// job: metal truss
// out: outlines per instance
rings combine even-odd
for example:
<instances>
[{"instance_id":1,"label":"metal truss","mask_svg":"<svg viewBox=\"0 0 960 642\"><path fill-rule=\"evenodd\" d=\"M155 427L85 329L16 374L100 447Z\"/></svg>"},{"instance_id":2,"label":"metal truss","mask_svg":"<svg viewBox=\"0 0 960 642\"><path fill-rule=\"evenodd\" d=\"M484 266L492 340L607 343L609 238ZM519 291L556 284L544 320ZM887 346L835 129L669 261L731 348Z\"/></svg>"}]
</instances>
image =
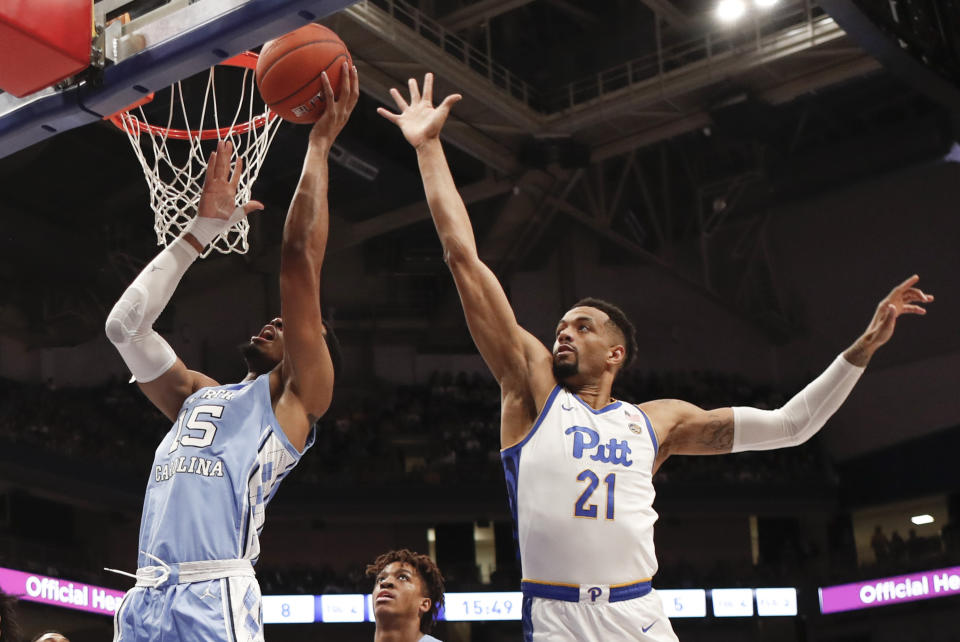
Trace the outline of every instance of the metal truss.
<instances>
[{"instance_id":1,"label":"metal truss","mask_svg":"<svg viewBox=\"0 0 960 642\"><path fill-rule=\"evenodd\" d=\"M540 124L537 115L530 106L534 89L505 67L494 62L487 53L477 49L439 23L402 0L364 0L345 9L344 14L376 36L380 43L389 43L419 63L428 67L440 76L457 78L463 92L482 94L487 105L512 124L530 130L536 130Z\"/></svg>"},{"instance_id":2,"label":"metal truss","mask_svg":"<svg viewBox=\"0 0 960 642\"><path fill-rule=\"evenodd\" d=\"M364 0L346 10L344 24L355 24L373 38L354 33L350 41L367 90L389 104L387 88L404 84L406 78L430 70L467 96L446 129L445 138L507 178L469 187L472 202L504 193L504 184L514 188L480 246L481 254L504 279L519 267L559 215L575 221L643 264L651 265L756 325L774 339L789 336L797 324L778 293L763 244L764 213L745 216L740 207L741 196L764 177L764 159L760 153L749 163L723 177L700 176L690 150L667 139L712 126L716 84L737 78L752 98L768 104L782 104L810 91L879 69L878 63L849 43L843 30L811 1L789 3L742 29L700 29L699 36L681 37L697 26L667 0L643 0L655 13L654 52L561 87L539 92L453 32L526 4L525 0L485 0L434 21L402 0ZM548 146L555 140L574 142L586 148L586 166L533 168L520 161L519 150L532 139ZM426 216L423 204L373 218L349 245ZM436 314L445 318L455 305L439 305ZM666 43L664 25L675 29Z\"/></svg>"},{"instance_id":3,"label":"metal truss","mask_svg":"<svg viewBox=\"0 0 960 642\"><path fill-rule=\"evenodd\" d=\"M663 47L657 27L657 51L543 95L456 35L401 0L364 0L343 12L347 19L375 37L364 39L355 33L351 41L368 92L390 105L389 86L402 86L407 77L431 69L469 97L482 100L482 106L465 99L445 132L448 141L480 159L497 172L515 175L524 169L516 158L519 143L524 137L569 136L587 144L594 162L710 125L709 98L700 92L720 81L759 72L749 88L759 99L778 105L804 93L879 69L879 64L854 47L845 46L845 33L827 16L816 15L814 5L792 3L749 31L715 31ZM481 3L483 10L498 11L513 5L505 1ZM537 104L556 107L550 114L536 110Z\"/></svg>"},{"instance_id":4,"label":"metal truss","mask_svg":"<svg viewBox=\"0 0 960 642\"><path fill-rule=\"evenodd\" d=\"M559 211L591 230L601 242L626 251L633 259L661 271L667 277L696 292L763 331L772 340L783 341L797 331L798 324L777 289L765 245L764 232L769 210L745 213L739 209L741 198L749 189L765 180L765 160L761 149L755 149L746 167L716 179L700 175L704 160L690 157L699 153L680 144L665 141L645 150L634 149L620 156L598 161L571 174L542 200L541 211L531 217L547 227L551 216ZM522 238L533 240L517 247L511 261L500 264L505 273L515 268L539 237L528 230Z\"/></svg>"}]
</instances>

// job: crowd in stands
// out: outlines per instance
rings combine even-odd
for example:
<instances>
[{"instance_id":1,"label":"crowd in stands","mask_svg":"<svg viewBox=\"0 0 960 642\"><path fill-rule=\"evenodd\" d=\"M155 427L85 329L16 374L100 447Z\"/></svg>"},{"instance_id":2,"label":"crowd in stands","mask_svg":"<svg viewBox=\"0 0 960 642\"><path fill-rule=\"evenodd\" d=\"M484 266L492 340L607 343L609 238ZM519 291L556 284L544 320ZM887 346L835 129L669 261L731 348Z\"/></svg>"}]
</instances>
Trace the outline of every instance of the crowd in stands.
<instances>
[{"instance_id":1,"label":"crowd in stands","mask_svg":"<svg viewBox=\"0 0 960 642\"><path fill-rule=\"evenodd\" d=\"M960 562L960 551L945 550L939 537L927 537L923 539L923 549L899 561L886 560L882 563L857 565L855 559L844 565L805 542L795 546L785 546L778 560L762 560L756 566L748 561L717 560L711 563L696 563L679 559L661 559L655 586L661 589L727 587L795 586L808 588L915 572L926 569L951 566ZM274 566L266 558L257 565L257 577L264 594L328 594L367 593L371 587L364 571L367 560L355 560L340 567L300 565L293 567ZM53 552L44 563L21 553L13 556L0 550L0 565L20 570L122 589L129 585L124 578L99 571L96 565L83 565L78 561L68 566L52 560L58 556L63 559L63 551ZM454 566L442 564L448 591L516 591L520 584L520 571L512 561L508 561L491 574L489 584L482 584L476 571L467 565Z\"/></svg>"},{"instance_id":2,"label":"crowd in stands","mask_svg":"<svg viewBox=\"0 0 960 642\"><path fill-rule=\"evenodd\" d=\"M424 384L396 386L378 382L357 389L341 388L331 410L320 422L315 445L284 485L293 488L393 486L400 483L455 487L472 484L501 485L503 475L499 457L499 390L494 380L479 374L434 373ZM133 386L119 381L89 389L59 389L51 384L32 384L0 380L0 449L9 454L25 450L90 464L109 461L109 470L136 480L145 475L157 446L170 424ZM729 457L676 457L667 462L654 479L659 488L688 485L697 488L743 485L756 489L779 483L790 484L811 480L833 483L832 469L816 443L799 448L763 453L744 453ZM751 385L740 378L705 372L655 374L624 373L614 396L625 399L682 398L707 408L725 405L748 405L761 408L777 407L785 401L784 395L768 387ZM360 560L354 572L338 573L329 568L259 569L264 592L354 592L368 589ZM751 577L751 568L686 568L681 564L666 564L661 574L666 582L676 587L716 578ZM449 590L480 589L476 575L468 571L451 573ZM518 583L517 568L502 568L492 575L493 586L511 591ZM52 574L61 570L40 563L30 570ZM97 582L79 568L71 577Z\"/></svg>"},{"instance_id":3,"label":"crowd in stands","mask_svg":"<svg viewBox=\"0 0 960 642\"><path fill-rule=\"evenodd\" d=\"M355 398L337 405L331 417L322 421L315 448L317 452L302 462L298 471L299 480L341 485L393 480L402 478L436 484L500 481L502 475L499 454L499 389L495 382L478 374L434 373L425 385L402 386L377 392L373 398ZM764 453L745 453L733 458L674 458L659 471L654 483L691 482L763 484L769 482L836 481L833 473L818 447L812 447ZM785 401L783 395L766 387L752 386L738 377L700 372L664 375L625 373L614 392L617 398L637 400L678 397L708 408L729 405L748 405L760 408L775 408Z\"/></svg>"},{"instance_id":4,"label":"crowd in stands","mask_svg":"<svg viewBox=\"0 0 960 642\"><path fill-rule=\"evenodd\" d=\"M390 386L380 383L340 395L330 412L320 421L313 450L301 463L290 481L299 485L367 485L411 481L433 484L496 482L502 478L499 453L500 392L494 381L478 374L434 373L425 384ZM94 388L70 389L0 380L0 438L8 447L25 446L92 463L109 460L112 468L135 474L145 471L170 424L133 386L116 382ZM832 474L819 448L802 448L763 453L745 453L732 458L680 457L671 459L658 474L656 483L687 482L760 483L830 478ZM615 396L626 399L680 398L708 408L726 405L748 405L760 408L778 407L785 396L767 387L754 386L737 377L712 373L646 374L627 372L621 378Z\"/></svg>"},{"instance_id":5,"label":"crowd in stands","mask_svg":"<svg viewBox=\"0 0 960 642\"><path fill-rule=\"evenodd\" d=\"M490 378L477 374L434 373L424 384L398 386L376 383L356 389L342 388L332 409L320 422L316 444L284 486L306 488L345 486L395 486L399 483L454 487L478 483L503 484L499 455L499 389ZM169 423L133 386L118 382L87 389L58 389L51 384L31 384L0 380L0 456L14 459L29 451L52 461L81 463L76 469L105 468L140 482ZM906 534L875 532L872 543L876 564L858 564L852 540L836 547L850 557L822 550L799 535L759 563L719 561L709 564L693 563L672 555L668 545L663 545L658 585L664 588L706 587L717 584L751 586L838 583L960 563L960 539L953 528L952 540ZM815 440L798 448L720 457L674 457L654 477L659 491L690 487L700 497L717 487L726 495L741 486L753 495L772 485L778 498L787 486L804 488L810 481L829 486L836 483L835 473ZM625 372L613 394L624 399L682 398L706 408L737 404L769 409L780 406L787 397L778 391L729 376L702 372L656 374ZM355 593L370 589L363 571L366 559L334 568L278 568L260 564L257 573L265 593ZM63 568L55 551L49 555L24 550L22 541L8 546L0 539L0 565L105 585L121 585L78 557L75 566ZM520 571L508 560L491 574L491 584L481 585L472 566L446 567L448 590L516 590ZM90 466L98 462L110 462L108 467Z\"/></svg>"},{"instance_id":6,"label":"crowd in stands","mask_svg":"<svg viewBox=\"0 0 960 642\"><path fill-rule=\"evenodd\" d=\"M796 586L812 590L819 586L916 572L920 570L956 565L960 559L960 552L947 549L939 537L914 537L915 551L896 562L888 560L881 564L858 564L852 549L848 560L819 549L813 542L801 538L785 543L776 552L775 558L766 559L762 556L755 565L749 559L736 562L721 559L708 563L695 563L680 557L661 556L656 582L656 587L673 589L723 587ZM261 565L257 573L264 593L363 593L370 590L369 581L362 573L362 563L358 561L349 570L338 573L329 566L319 569L303 568L278 568ZM475 570L465 566L454 567L444 564L448 591L515 591L520 584L521 576L518 568L509 559L490 575L490 584L481 584Z\"/></svg>"},{"instance_id":7,"label":"crowd in stands","mask_svg":"<svg viewBox=\"0 0 960 642\"><path fill-rule=\"evenodd\" d=\"M425 384L393 386L380 383L341 393L330 412L319 423L316 442L310 455L304 458L290 482L299 485L372 485L409 481L431 484L495 482L502 478L499 456L499 389L490 378L477 374L434 373ZM136 474L147 469L157 446L170 424L132 385L116 382L88 389L58 389L54 386L0 380L0 438L9 448L23 445L86 461L109 460L112 468ZM762 453L749 453L730 458L688 457L671 459L658 474L656 483L687 482L760 483L830 478L832 473L817 447ZM761 408L777 407L785 396L767 387L754 386L737 377L703 372L656 374L626 373L621 378L615 396L626 399L682 398L707 408L725 405L749 405Z\"/></svg>"},{"instance_id":8,"label":"crowd in stands","mask_svg":"<svg viewBox=\"0 0 960 642\"><path fill-rule=\"evenodd\" d=\"M660 562L654 586L664 589L732 587L795 586L814 593L815 587L916 572L927 569L960 565L960 549L950 546L946 537L919 537L915 535L905 539L902 557L896 560L891 558L875 563L857 559L852 540L842 552L821 550L813 541L802 536L788 539L761 556L756 565L748 559L737 561L722 558L711 562L690 562L679 550L667 555L668 542L658 542ZM357 560L347 571L337 572L329 566L320 569L270 567L268 562L257 570L264 593L363 593L370 590L369 581L362 573L363 564ZM448 591L516 591L522 576L513 560L505 560L490 576L490 584L482 584L474 567L443 565Z\"/></svg>"},{"instance_id":9,"label":"crowd in stands","mask_svg":"<svg viewBox=\"0 0 960 642\"><path fill-rule=\"evenodd\" d=\"M888 537L880 525L877 525L872 535L870 544L874 554L874 563L865 565L879 575L891 575L912 572L927 562L939 559L945 554L954 553L940 537L918 536L915 528L910 528L905 538L898 530L892 530ZM956 556L947 556L954 560Z\"/></svg>"},{"instance_id":10,"label":"crowd in stands","mask_svg":"<svg viewBox=\"0 0 960 642\"><path fill-rule=\"evenodd\" d=\"M38 449L72 459L94 462L111 462L111 466L146 472L158 444L170 427L169 423L134 387L118 383L111 383L93 388L58 388L50 382L43 384L23 383L0 379L0 437L7 453L16 452L18 447Z\"/></svg>"}]
</instances>

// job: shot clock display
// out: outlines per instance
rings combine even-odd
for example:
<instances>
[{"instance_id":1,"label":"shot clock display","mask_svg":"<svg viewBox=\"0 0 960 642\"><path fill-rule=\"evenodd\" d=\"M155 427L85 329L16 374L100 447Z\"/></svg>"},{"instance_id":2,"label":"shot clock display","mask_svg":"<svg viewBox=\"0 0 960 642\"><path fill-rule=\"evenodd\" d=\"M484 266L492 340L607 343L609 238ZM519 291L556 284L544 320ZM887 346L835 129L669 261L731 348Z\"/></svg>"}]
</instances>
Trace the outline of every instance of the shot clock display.
<instances>
[{"instance_id":1,"label":"shot clock display","mask_svg":"<svg viewBox=\"0 0 960 642\"><path fill-rule=\"evenodd\" d=\"M514 592L473 592L471 593L447 593L445 597L444 619L452 621L521 620L522 594Z\"/></svg>"}]
</instances>

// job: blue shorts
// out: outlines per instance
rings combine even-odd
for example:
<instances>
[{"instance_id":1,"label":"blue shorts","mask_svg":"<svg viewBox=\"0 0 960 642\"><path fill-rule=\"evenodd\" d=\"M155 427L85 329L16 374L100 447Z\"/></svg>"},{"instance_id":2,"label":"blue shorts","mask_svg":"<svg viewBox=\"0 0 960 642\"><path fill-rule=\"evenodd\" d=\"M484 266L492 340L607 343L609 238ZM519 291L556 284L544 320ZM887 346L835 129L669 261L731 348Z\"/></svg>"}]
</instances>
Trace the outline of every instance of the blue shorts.
<instances>
[{"instance_id":1,"label":"blue shorts","mask_svg":"<svg viewBox=\"0 0 960 642\"><path fill-rule=\"evenodd\" d=\"M260 588L254 577L231 577L207 581L168 585L157 588L135 587L128 592L114 618L114 642L235 642L263 642L264 638L262 621Z\"/></svg>"}]
</instances>

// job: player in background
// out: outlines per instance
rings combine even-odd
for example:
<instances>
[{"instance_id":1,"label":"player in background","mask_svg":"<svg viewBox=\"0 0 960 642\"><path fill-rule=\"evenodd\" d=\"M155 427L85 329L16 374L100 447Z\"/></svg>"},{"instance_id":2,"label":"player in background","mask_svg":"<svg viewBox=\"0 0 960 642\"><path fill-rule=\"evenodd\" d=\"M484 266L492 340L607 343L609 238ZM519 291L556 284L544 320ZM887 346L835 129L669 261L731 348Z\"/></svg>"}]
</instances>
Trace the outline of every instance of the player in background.
<instances>
[{"instance_id":1,"label":"player in background","mask_svg":"<svg viewBox=\"0 0 960 642\"><path fill-rule=\"evenodd\" d=\"M432 631L438 612L443 605L444 595L444 581L441 573L430 557L404 549L383 553L366 568L366 575L374 579L373 606L376 625L374 642L441 642L428 634Z\"/></svg>"},{"instance_id":2,"label":"player in background","mask_svg":"<svg viewBox=\"0 0 960 642\"><path fill-rule=\"evenodd\" d=\"M219 640L244 642L263 639L260 592L254 575L265 508L283 479L314 441L314 424L330 406L338 353L334 336L322 321L320 301L321 269L328 236L328 153L358 100L357 72L344 64L339 102L324 72L323 81L327 109L311 130L302 172L285 221L281 251L280 286L282 316L272 320L242 349L248 373L240 383L221 385L206 375L189 369L152 327L185 272L207 244L236 221L263 206L254 201L235 208L235 197L242 161L230 172L232 147L223 141L210 158L197 214L184 233L149 264L120 298L107 319L106 330L144 393L174 424L158 447L148 481L141 523L136 587L129 591L115 618L115 641Z\"/></svg>"},{"instance_id":3,"label":"player in background","mask_svg":"<svg viewBox=\"0 0 960 642\"><path fill-rule=\"evenodd\" d=\"M0 642L21 642L21 632L16 611L17 609L18 598L14 595L9 595L0 589Z\"/></svg>"},{"instance_id":4,"label":"player in background","mask_svg":"<svg viewBox=\"0 0 960 642\"><path fill-rule=\"evenodd\" d=\"M633 640L673 642L677 639L650 582L657 569L653 538L653 474L669 455L704 455L795 446L809 439L843 403L875 351L890 339L901 314L923 314L932 297L915 287L919 277L908 278L881 301L865 332L817 378L780 409L722 408L707 411L681 400L655 400L636 405L611 398L612 382L638 352L633 325L618 307L597 299L582 299L563 315L556 328L552 352L518 324L505 293L493 272L480 260L467 210L457 191L438 136L459 95L450 95L438 106L432 106L432 74L427 74L421 95L416 80L409 80L409 104L395 88L390 91L401 113L397 114L380 107L379 113L398 126L416 153L431 214L463 305L468 326L479 351L501 387L501 453L521 558L524 640Z\"/></svg>"}]
</instances>

